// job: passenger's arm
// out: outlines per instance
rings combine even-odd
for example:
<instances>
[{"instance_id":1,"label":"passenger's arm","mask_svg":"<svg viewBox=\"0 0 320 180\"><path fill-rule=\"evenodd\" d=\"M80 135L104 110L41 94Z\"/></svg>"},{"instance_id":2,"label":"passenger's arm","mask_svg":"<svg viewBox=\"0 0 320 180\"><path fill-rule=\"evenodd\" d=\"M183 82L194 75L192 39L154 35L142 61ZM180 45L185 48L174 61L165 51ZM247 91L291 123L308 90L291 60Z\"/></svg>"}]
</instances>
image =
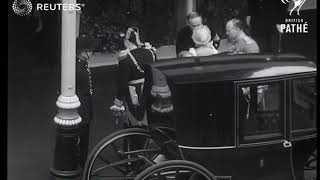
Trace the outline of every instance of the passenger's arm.
<instances>
[{"instance_id":1,"label":"passenger's arm","mask_svg":"<svg viewBox=\"0 0 320 180\"><path fill-rule=\"evenodd\" d=\"M248 53L259 53L260 51L260 50L257 44L255 43L251 43L253 44L248 44L245 49L245 52Z\"/></svg>"}]
</instances>

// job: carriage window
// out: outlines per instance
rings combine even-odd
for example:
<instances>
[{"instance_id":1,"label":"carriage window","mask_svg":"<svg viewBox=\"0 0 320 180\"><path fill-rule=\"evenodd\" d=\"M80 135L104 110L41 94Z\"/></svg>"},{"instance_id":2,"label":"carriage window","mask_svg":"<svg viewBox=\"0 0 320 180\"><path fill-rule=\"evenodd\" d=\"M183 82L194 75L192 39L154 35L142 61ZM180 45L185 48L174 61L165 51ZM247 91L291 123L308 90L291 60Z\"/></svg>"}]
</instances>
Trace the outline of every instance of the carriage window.
<instances>
[{"instance_id":1,"label":"carriage window","mask_svg":"<svg viewBox=\"0 0 320 180\"><path fill-rule=\"evenodd\" d=\"M291 103L292 101L291 108L292 130L300 130L315 129L316 127L316 100L317 98L315 78L313 76L312 78L308 78L296 79L292 81L292 98Z\"/></svg>"},{"instance_id":2,"label":"carriage window","mask_svg":"<svg viewBox=\"0 0 320 180\"><path fill-rule=\"evenodd\" d=\"M258 142L262 140L274 140L283 137L283 124L282 111L283 107L282 102L283 97L282 92L282 83L278 82L272 82L274 83L259 84L255 84L243 85L238 89L239 97L239 115L240 137L240 143L249 143Z\"/></svg>"}]
</instances>

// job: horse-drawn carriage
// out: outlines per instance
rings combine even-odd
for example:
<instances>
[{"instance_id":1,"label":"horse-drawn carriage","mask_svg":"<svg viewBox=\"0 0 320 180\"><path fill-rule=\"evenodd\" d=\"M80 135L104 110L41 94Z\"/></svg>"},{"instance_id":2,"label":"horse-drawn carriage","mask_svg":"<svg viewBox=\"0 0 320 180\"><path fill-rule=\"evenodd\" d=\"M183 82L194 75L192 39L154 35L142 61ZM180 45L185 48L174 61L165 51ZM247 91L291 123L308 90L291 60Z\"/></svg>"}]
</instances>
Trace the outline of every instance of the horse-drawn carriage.
<instances>
[{"instance_id":1,"label":"horse-drawn carriage","mask_svg":"<svg viewBox=\"0 0 320 180\"><path fill-rule=\"evenodd\" d=\"M147 71L154 68L164 74L170 87L173 111L170 115L171 127L150 125L148 126L127 128L116 132L104 138L93 149L87 160L84 170L83 180L101 179L138 179L204 179L208 180L221 179L242 179L246 180L257 179L281 179L303 179L304 169L316 148L317 133L316 128L316 67L314 63L299 55L291 54L279 54L275 55L265 54L243 54L241 55L217 55L205 57L195 57L163 60L149 64ZM145 92L150 92L150 79L146 78ZM146 93L146 100L153 98ZM161 155L163 160L158 160Z\"/></svg>"}]
</instances>

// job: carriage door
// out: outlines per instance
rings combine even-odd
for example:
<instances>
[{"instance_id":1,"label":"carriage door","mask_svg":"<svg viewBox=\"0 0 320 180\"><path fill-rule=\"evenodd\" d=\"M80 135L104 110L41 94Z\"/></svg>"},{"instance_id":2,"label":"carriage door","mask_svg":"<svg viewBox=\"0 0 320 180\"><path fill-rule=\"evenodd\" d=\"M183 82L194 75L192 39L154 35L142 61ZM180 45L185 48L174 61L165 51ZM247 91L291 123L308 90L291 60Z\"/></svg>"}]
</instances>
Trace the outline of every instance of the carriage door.
<instances>
[{"instance_id":1,"label":"carriage door","mask_svg":"<svg viewBox=\"0 0 320 180\"><path fill-rule=\"evenodd\" d=\"M277 80L269 81L262 81L256 82L254 81L238 83L236 87L237 91L237 140L238 152L241 157L242 165L239 170L244 179L267 179L278 180L292 179L290 161L290 154L291 142L287 141L289 137L288 130L287 132L288 126L286 122L286 100L285 81L281 80Z\"/></svg>"},{"instance_id":2,"label":"carriage door","mask_svg":"<svg viewBox=\"0 0 320 180\"><path fill-rule=\"evenodd\" d=\"M293 151L292 155L294 168L296 177L300 177L304 176L304 179L311 179L316 177L316 162L317 152L316 148L317 134L317 115L316 111L317 107L317 98L316 83L315 76L311 76L307 77L300 77L292 79L290 85L291 89L290 104L290 109L291 135L291 139Z\"/></svg>"}]
</instances>

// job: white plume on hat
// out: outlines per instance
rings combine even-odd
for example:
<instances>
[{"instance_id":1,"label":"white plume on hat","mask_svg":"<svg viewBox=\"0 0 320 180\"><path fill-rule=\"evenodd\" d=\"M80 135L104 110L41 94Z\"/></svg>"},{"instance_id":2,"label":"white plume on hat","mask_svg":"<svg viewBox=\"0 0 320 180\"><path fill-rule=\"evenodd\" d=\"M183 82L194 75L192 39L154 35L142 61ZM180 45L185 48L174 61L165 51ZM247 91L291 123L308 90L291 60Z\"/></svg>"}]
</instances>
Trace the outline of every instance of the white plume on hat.
<instances>
[{"instance_id":1,"label":"white plume on hat","mask_svg":"<svg viewBox=\"0 0 320 180\"><path fill-rule=\"evenodd\" d=\"M196 27L193 31L192 38L194 42L196 45L197 46L205 45L209 43L211 40L211 32L209 28L205 25L200 26Z\"/></svg>"}]
</instances>

